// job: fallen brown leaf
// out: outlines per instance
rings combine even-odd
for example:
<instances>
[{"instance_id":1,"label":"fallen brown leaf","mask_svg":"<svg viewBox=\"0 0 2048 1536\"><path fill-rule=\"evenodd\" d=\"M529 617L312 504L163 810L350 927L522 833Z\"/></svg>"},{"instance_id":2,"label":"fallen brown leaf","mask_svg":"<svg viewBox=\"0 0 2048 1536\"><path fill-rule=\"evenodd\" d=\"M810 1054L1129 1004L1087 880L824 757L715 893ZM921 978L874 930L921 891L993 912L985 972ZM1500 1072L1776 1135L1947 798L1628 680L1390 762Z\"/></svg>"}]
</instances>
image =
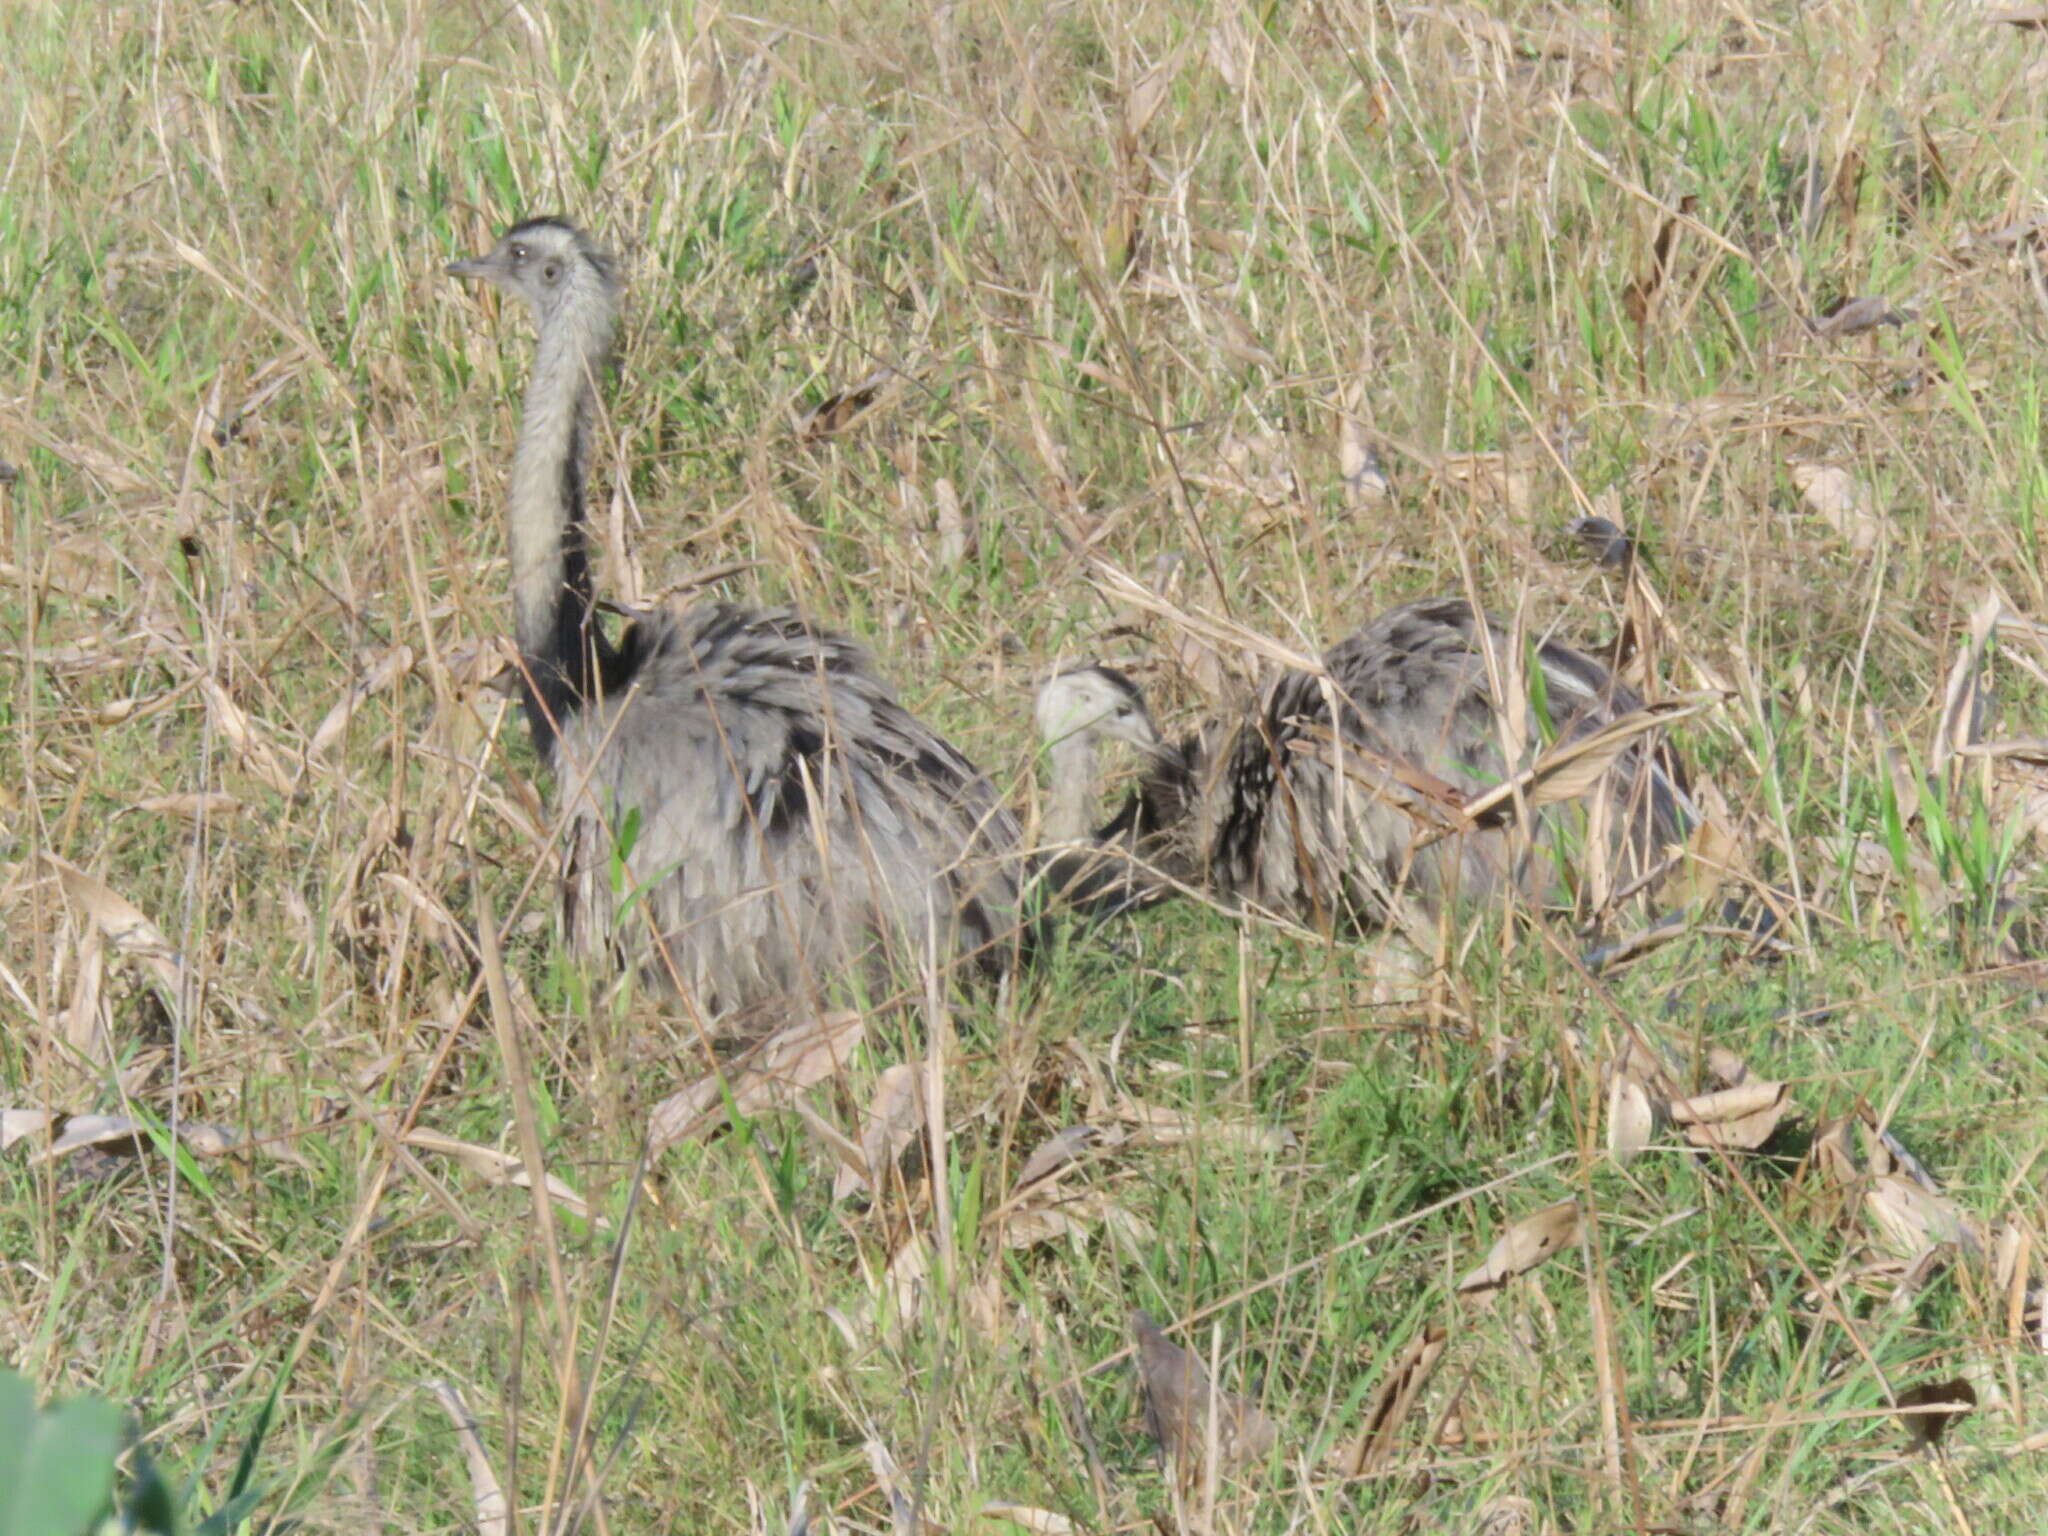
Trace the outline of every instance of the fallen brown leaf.
<instances>
[{"instance_id":1,"label":"fallen brown leaf","mask_svg":"<svg viewBox=\"0 0 2048 1536\"><path fill-rule=\"evenodd\" d=\"M1329 1463L1340 1476L1356 1477L1383 1467L1393 1452L1396 1436L1445 1351L1448 1334L1444 1328L1433 1324L1411 1339L1387 1370L1369 1402L1359 1436L1333 1450Z\"/></svg>"},{"instance_id":2,"label":"fallen brown leaf","mask_svg":"<svg viewBox=\"0 0 2048 1536\"><path fill-rule=\"evenodd\" d=\"M1838 465L1796 461L1788 466L1788 474L1809 510L1847 541L1853 553L1868 553L1877 547L1886 532L1886 523L1872 511L1854 475Z\"/></svg>"},{"instance_id":3,"label":"fallen brown leaf","mask_svg":"<svg viewBox=\"0 0 2048 1536\"><path fill-rule=\"evenodd\" d=\"M1784 1083L1750 1080L1734 1086L1670 1103L1668 1113L1673 1123L1682 1127L1688 1140L1696 1147L1751 1151L1767 1142L1782 1120L1797 1109Z\"/></svg>"},{"instance_id":4,"label":"fallen brown leaf","mask_svg":"<svg viewBox=\"0 0 2048 1536\"><path fill-rule=\"evenodd\" d=\"M1575 1200L1565 1200L1540 1209L1512 1224L1493 1244L1484 1262L1460 1279L1458 1293L1469 1296L1484 1295L1499 1290L1511 1279L1529 1272L1578 1239L1581 1219L1580 1207Z\"/></svg>"},{"instance_id":5,"label":"fallen brown leaf","mask_svg":"<svg viewBox=\"0 0 2048 1536\"><path fill-rule=\"evenodd\" d=\"M728 1093L742 1115L780 1102L839 1071L864 1038L865 1020L858 1011L846 1010L799 1021L773 1034L745 1054L656 1105L649 1118L650 1149L655 1155L684 1138L704 1135L725 1123Z\"/></svg>"},{"instance_id":6,"label":"fallen brown leaf","mask_svg":"<svg viewBox=\"0 0 2048 1536\"><path fill-rule=\"evenodd\" d=\"M1129 1320L1138 1353L1138 1370L1144 1399L1146 1429L1183 1474L1205 1462L1210 1439L1212 1402L1217 1414L1214 1426L1220 1470L1263 1458L1278 1441L1278 1426L1247 1398L1218 1390L1199 1356L1172 1343L1145 1312L1134 1309Z\"/></svg>"}]
</instances>

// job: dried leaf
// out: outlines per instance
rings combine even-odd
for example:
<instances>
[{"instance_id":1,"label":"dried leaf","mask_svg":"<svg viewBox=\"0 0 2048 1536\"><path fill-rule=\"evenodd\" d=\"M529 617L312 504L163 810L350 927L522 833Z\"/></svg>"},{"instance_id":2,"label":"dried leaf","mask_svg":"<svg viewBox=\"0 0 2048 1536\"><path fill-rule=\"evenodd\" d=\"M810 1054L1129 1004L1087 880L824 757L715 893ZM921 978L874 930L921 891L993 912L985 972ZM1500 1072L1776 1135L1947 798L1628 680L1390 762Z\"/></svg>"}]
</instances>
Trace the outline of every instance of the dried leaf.
<instances>
[{"instance_id":1,"label":"dried leaf","mask_svg":"<svg viewBox=\"0 0 2048 1536\"><path fill-rule=\"evenodd\" d=\"M1144 1311L1132 1311L1130 1324L1138 1352L1138 1370L1144 1399L1146 1430L1181 1469L1193 1468L1205 1462L1210 1434L1212 1401L1217 1411L1215 1429L1221 1470L1262 1458L1277 1444L1278 1428L1249 1398L1216 1390L1201 1357L1172 1343Z\"/></svg>"},{"instance_id":2,"label":"dried leaf","mask_svg":"<svg viewBox=\"0 0 2048 1536\"><path fill-rule=\"evenodd\" d=\"M315 730L306 748L308 759L323 758L344 736L355 711L368 699L389 686L398 677L412 671L417 657L411 646L402 644L385 651L329 711Z\"/></svg>"},{"instance_id":3,"label":"dried leaf","mask_svg":"<svg viewBox=\"0 0 2048 1536\"><path fill-rule=\"evenodd\" d=\"M1821 339L1838 339L1863 334L1884 325L1898 326L1913 318L1912 312L1893 308L1884 298L1876 296L1861 296L1842 300L1829 307L1814 323L1814 334Z\"/></svg>"},{"instance_id":4,"label":"dried leaf","mask_svg":"<svg viewBox=\"0 0 2048 1536\"><path fill-rule=\"evenodd\" d=\"M1788 466L1789 477L1810 511L1827 523L1857 553L1868 553L1877 547L1886 533L1886 523L1871 510L1854 476L1841 466L1796 461Z\"/></svg>"},{"instance_id":5,"label":"dried leaf","mask_svg":"<svg viewBox=\"0 0 2048 1536\"><path fill-rule=\"evenodd\" d=\"M1979 682L1984 654L1996 632L2003 605L2000 595L1994 590L1987 593L1972 612L1968 643L1953 662L1944 693L1944 704L1929 758L1930 772L1940 773L1952 756L1976 744L1981 737L1985 709Z\"/></svg>"},{"instance_id":6,"label":"dried leaf","mask_svg":"<svg viewBox=\"0 0 2048 1536\"><path fill-rule=\"evenodd\" d=\"M879 1282L878 1289L886 1304L888 1317L896 1328L906 1328L915 1322L921 1302L926 1292L933 1252L931 1239L921 1233L913 1233L891 1258Z\"/></svg>"},{"instance_id":7,"label":"dried leaf","mask_svg":"<svg viewBox=\"0 0 2048 1536\"><path fill-rule=\"evenodd\" d=\"M1649 1094L1643 1084L1622 1074L1616 1074L1610 1085L1607 1124L1607 1148L1617 1161L1625 1162L1649 1145L1655 1126L1655 1116Z\"/></svg>"},{"instance_id":8,"label":"dried leaf","mask_svg":"<svg viewBox=\"0 0 2048 1536\"><path fill-rule=\"evenodd\" d=\"M1864 1207L1886 1248L1902 1257L1915 1258L1936 1245L1947 1243L1971 1253L1982 1252L1983 1242L1976 1226L1947 1196L1932 1192L1911 1178L1897 1173L1878 1173L1864 1197Z\"/></svg>"},{"instance_id":9,"label":"dried leaf","mask_svg":"<svg viewBox=\"0 0 2048 1536\"><path fill-rule=\"evenodd\" d=\"M1397 1435L1442 1356L1447 1342L1447 1330L1432 1324L1409 1341L1376 1388L1369 1403L1359 1436L1333 1450L1329 1463L1340 1476L1356 1477L1379 1469L1392 1457Z\"/></svg>"},{"instance_id":10,"label":"dried leaf","mask_svg":"<svg viewBox=\"0 0 2048 1536\"><path fill-rule=\"evenodd\" d=\"M706 1134L725 1123L727 1090L742 1115L788 1100L795 1094L839 1071L864 1038L865 1020L859 1012L847 1010L798 1021L776 1032L744 1055L658 1104L649 1117L650 1150L656 1154L683 1139Z\"/></svg>"},{"instance_id":11,"label":"dried leaf","mask_svg":"<svg viewBox=\"0 0 2048 1536\"><path fill-rule=\"evenodd\" d=\"M117 953L142 960L174 999L180 994L182 968L176 952L160 930L135 906L98 879L47 851L42 855L47 865L58 875L69 903L95 926L103 938Z\"/></svg>"},{"instance_id":12,"label":"dried leaf","mask_svg":"<svg viewBox=\"0 0 2048 1536\"><path fill-rule=\"evenodd\" d=\"M1036 1536L1070 1536L1082 1529L1066 1516L1038 1508L1008 1503L985 1503L979 1510L979 1518L986 1520L1003 1520Z\"/></svg>"},{"instance_id":13,"label":"dried leaf","mask_svg":"<svg viewBox=\"0 0 2048 1536\"><path fill-rule=\"evenodd\" d=\"M866 1441L864 1448L878 1486L888 1501L890 1507L892 1536L917 1536L920 1524L914 1504L908 1492L908 1482L891 1453L880 1439L871 1435Z\"/></svg>"},{"instance_id":14,"label":"dried leaf","mask_svg":"<svg viewBox=\"0 0 2048 1536\"><path fill-rule=\"evenodd\" d=\"M877 407L892 390L890 386L902 377L897 370L885 365L851 388L834 391L813 407L793 413L794 432L800 441L815 442L843 431Z\"/></svg>"},{"instance_id":15,"label":"dried leaf","mask_svg":"<svg viewBox=\"0 0 2048 1536\"><path fill-rule=\"evenodd\" d=\"M1076 1162L1084 1150L1102 1139L1102 1132L1094 1125L1080 1124L1062 1129L1034 1148L1013 1183L1009 1198L1015 1199L1034 1185Z\"/></svg>"},{"instance_id":16,"label":"dried leaf","mask_svg":"<svg viewBox=\"0 0 2048 1536\"><path fill-rule=\"evenodd\" d=\"M1134 144L1141 138L1163 104L1185 57L1184 46L1175 48L1165 59L1142 74L1130 87L1123 102L1122 127L1127 142Z\"/></svg>"},{"instance_id":17,"label":"dried leaf","mask_svg":"<svg viewBox=\"0 0 2048 1536\"><path fill-rule=\"evenodd\" d=\"M4 1151L25 1137L46 1135L60 1118L51 1111L22 1108L0 1108L0 1151Z\"/></svg>"},{"instance_id":18,"label":"dried leaf","mask_svg":"<svg viewBox=\"0 0 2048 1536\"><path fill-rule=\"evenodd\" d=\"M874 1193L887 1179L905 1150L924 1127L923 1067L898 1062L885 1069L878 1077L872 1101L863 1119L860 1148L861 1170L842 1164L834 1180L833 1199L837 1201L859 1192Z\"/></svg>"},{"instance_id":19,"label":"dried leaf","mask_svg":"<svg viewBox=\"0 0 2048 1536\"><path fill-rule=\"evenodd\" d=\"M969 525L963 515L957 490L949 478L939 477L933 484L937 541L935 561L940 570L950 570L962 565L972 547Z\"/></svg>"},{"instance_id":20,"label":"dried leaf","mask_svg":"<svg viewBox=\"0 0 2048 1536\"><path fill-rule=\"evenodd\" d=\"M1541 1536L1545 1529L1539 1508L1533 1500L1519 1495L1498 1495L1487 1500L1476 1510L1469 1536Z\"/></svg>"},{"instance_id":21,"label":"dried leaf","mask_svg":"<svg viewBox=\"0 0 2048 1536\"><path fill-rule=\"evenodd\" d=\"M1938 1446L1951 1427L1978 1405L1977 1391L1967 1380L1958 1378L1950 1381L1920 1383L1901 1390L1893 1402L1917 1451Z\"/></svg>"},{"instance_id":22,"label":"dried leaf","mask_svg":"<svg viewBox=\"0 0 2048 1536\"><path fill-rule=\"evenodd\" d=\"M1532 460L1526 450L1510 453L1497 451L1446 455L1436 461L1433 467L1441 481L1464 487L1475 501L1494 503L1516 520L1526 518L1533 505L1535 483Z\"/></svg>"},{"instance_id":23,"label":"dried leaf","mask_svg":"<svg viewBox=\"0 0 2048 1536\"><path fill-rule=\"evenodd\" d=\"M405 1145L452 1157L473 1175L492 1185L531 1188L531 1179L522 1159L496 1149L472 1143L423 1127L415 1126L402 1137ZM548 1192L555 1204L577 1216L603 1224L603 1220L575 1190L558 1176L550 1173L544 1178Z\"/></svg>"},{"instance_id":24,"label":"dried leaf","mask_svg":"<svg viewBox=\"0 0 2048 1536\"><path fill-rule=\"evenodd\" d=\"M1521 773L1464 803L1464 816L1470 825L1495 826L1513 815L1518 793L1530 810L1581 797L1598 787L1613 764L1634 742L1673 723L1698 714L1720 700L1718 694L1655 702L1623 715L1595 731L1554 745Z\"/></svg>"},{"instance_id":25,"label":"dried leaf","mask_svg":"<svg viewBox=\"0 0 2048 1536\"><path fill-rule=\"evenodd\" d=\"M1666 283L1684 221L1697 209L1697 196L1688 193L1681 200L1675 214L1663 220L1653 241L1648 268L1625 288L1622 299L1624 309L1638 329L1644 325Z\"/></svg>"},{"instance_id":26,"label":"dried leaf","mask_svg":"<svg viewBox=\"0 0 2048 1536\"><path fill-rule=\"evenodd\" d=\"M470 1471L476 1525L480 1536L506 1536L510 1529L510 1509L481 1438L476 1422L457 1388L445 1379L435 1379L426 1384L453 1423Z\"/></svg>"},{"instance_id":27,"label":"dried leaf","mask_svg":"<svg viewBox=\"0 0 2048 1536\"><path fill-rule=\"evenodd\" d=\"M1156 1240L1156 1231L1146 1222L1099 1190L1059 1191L1052 1182L1038 1184L1015 1205L1007 1207L1001 1218L1004 1247L1019 1250L1062 1239L1083 1240L1097 1227L1106 1228L1120 1239L1125 1249L1134 1252L1149 1248Z\"/></svg>"},{"instance_id":28,"label":"dried leaf","mask_svg":"<svg viewBox=\"0 0 2048 1536\"><path fill-rule=\"evenodd\" d=\"M1483 1295L1503 1288L1509 1280L1529 1272L1578 1239L1582 1212L1576 1200L1567 1200L1542 1208L1514 1223L1495 1241L1484 1262L1461 1279L1457 1288L1461 1295Z\"/></svg>"},{"instance_id":29,"label":"dried leaf","mask_svg":"<svg viewBox=\"0 0 2048 1536\"><path fill-rule=\"evenodd\" d=\"M244 802L231 795L218 791L174 794L145 798L136 802L135 809L155 814L175 815L195 822L226 819L243 810Z\"/></svg>"},{"instance_id":30,"label":"dried leaf","mask_svg":"<svg viewBox=\"0 0 2048 1536\"><path fill-rule=\"evenodd\" d=\"M1982 19L1987 23L2008 25L2020 30L2030 31L2048 29L2048 6L2030 6L2009 8L1985 14Z\"/></svg>"},{"instance_id":31,"label":"dried leaf","mask_svg":"<svg viewBox=\"0 0 2048 1536\"><path fill-rule=\"evenodd\" d=\"M216 728L234 750L245 770L281 795L290 796L297 792L296 780L285 769L276 751L247 714L232 699L214 677L204 676L199 681Z\"/></svg>"},{"instance_id":32,"label":"dried leaf","mask_svg":"<svg viewBox=\"0 0 2048 1536\"><path fill-rule=\"evenodd\" d=\"M1667 1109L1672 1122L1683 1127L1688 1140L1696 1147L1746 1151L1758 1148L1768 1141L1786 1115L1797 1110L1784 1083L1750 1080L1739 1085L1672 1102Z\"/></svg>"}]
</instances>

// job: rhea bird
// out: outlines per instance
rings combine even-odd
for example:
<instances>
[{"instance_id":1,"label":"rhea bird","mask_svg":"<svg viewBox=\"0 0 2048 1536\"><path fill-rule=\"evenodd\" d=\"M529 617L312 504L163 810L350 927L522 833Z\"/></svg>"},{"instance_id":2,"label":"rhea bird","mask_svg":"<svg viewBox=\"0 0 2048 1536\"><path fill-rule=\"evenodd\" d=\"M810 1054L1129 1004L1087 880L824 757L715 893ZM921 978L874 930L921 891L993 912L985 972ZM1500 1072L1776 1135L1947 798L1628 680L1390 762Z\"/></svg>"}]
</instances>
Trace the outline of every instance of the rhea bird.
<instances>
[{"instance_id":1,"label":"rhea bird","mask_svg":"<svg viewBox=\"0 0 2048 1536\"><path fill-rule=\"evenodd\" d=\"M538 333L506 495L512 602L526 720L553 777L564 828L564 925L572 948L633 963L658 982L689 990L707 1011L724 1013L809 995L846 976L928 958L986 973L1008 969L1017 929L1019 827L987 779L948 741L905 709L858 644L785 608L754 609L713 601L636 616L613 638L598 614L585 531L586 465L624 287L615 260L571 222L547 216L516 223L483 255L450 263L449 274L491 283L529 306Z\"/></svg>"},{"instance_id":2,"label":"rhea bird","mask_svg":"<svg viewBox=\"0 0 2048 1536\"><path fill-rule=\"evenodd\" d=\"M1182 883L1286 917L1335 928L1381 928L1403 911L1440 912L1454 900L1485 901L1511 888L1538 904L1554 899L1571 858L1562 803L1539 806L1526 826L1472 825L1445 836L1461 803L1498 785L1525 764L1508 762L1493 679L1519 644L1504 625L1459 599L1438 598L1391 609L1324 653L1322 674L1290 670L1267 687L1255 707L1173 742L1159 734L1134 683L1109 669L1082 666L1055 677L1040 690L1038 722L1074 721L1062 739L1047 738L1053 773L1052 799L1070 828L1085 823L1094 789L1096 743L1115 735L1141 746L1150 761L1140 787L1092 841L1140 867L1090 893L1118 910L1142 904ZM1646 881L1696 817L1675 752L1646 738L1628 742L1586 793L1588 841L1597 836L1617 888ZM1530 657L1558 741L1581 739L1642 706L1602 662L1548 637ZM1141 723L1098 706L1109 698L1144 715Z\"/></svg>"}]
</instances>

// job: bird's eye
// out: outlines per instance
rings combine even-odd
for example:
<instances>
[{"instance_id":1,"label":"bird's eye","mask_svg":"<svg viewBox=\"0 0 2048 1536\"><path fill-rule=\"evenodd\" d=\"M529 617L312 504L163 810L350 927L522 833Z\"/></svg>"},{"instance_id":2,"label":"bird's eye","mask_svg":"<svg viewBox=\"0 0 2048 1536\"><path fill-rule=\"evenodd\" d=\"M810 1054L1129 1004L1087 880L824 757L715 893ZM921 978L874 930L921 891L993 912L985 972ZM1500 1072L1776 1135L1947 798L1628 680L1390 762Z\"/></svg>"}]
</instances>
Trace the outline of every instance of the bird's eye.
<instances>
[{"instance_id":1,"label":"bird's eye","mask_svg":"<svg viewBox=\"0 0 2048 1536\"><path fill-rule=\"evenodd\" d=\"M544 265L541 272L542 281L550 284L554 283L560 275L561 268L559 263L551 260Z\"/></svg>"},{"instance_id":2,"label":"bird's eye","mask_svg":"<svg viewBox=\"0 0 2048 1536\"><path fill-rule=\"evenodd\" d=\"M509 249L509 255L512 262L516 264L524 262L528 256L528 249L523 243L513 243Z\"/></svg>"},{"instance_id":3,"label":"bird's eye","mask_svg":"<svg viewBox=\"0 0 2048 1536\"><path fill-rule=\"evenodd\" d=\"M1134 714L1134 708L1127 702L1120 705L1116 712L1119 718L1129 717Z\"/></svg>"}]
</instances>

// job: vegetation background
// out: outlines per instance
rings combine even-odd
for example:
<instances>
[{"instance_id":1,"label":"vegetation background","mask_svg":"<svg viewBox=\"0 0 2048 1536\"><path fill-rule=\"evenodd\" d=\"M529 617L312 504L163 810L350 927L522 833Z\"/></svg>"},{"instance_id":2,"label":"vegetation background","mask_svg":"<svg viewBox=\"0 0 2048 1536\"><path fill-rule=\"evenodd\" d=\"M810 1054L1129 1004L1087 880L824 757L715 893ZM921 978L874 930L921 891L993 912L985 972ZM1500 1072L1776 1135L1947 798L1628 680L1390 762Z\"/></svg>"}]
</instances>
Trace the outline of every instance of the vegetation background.
<instances>
[{"instance_id":1,"label":"vegetation background","mask_svg":"<svg viewBox=\"0 0 2048 1536\"><path fill-rule=\"evenodd\" d=\"M914 1530L1980 1532L2039 1529L2044 1208L2040 935L2048 189L2045 14L1953 4L961 3L27 3L0 58L0 677L0 1352L51 1392L123 1399L202 1509L245 1487L233 1453L277 1394L257 1463L267 1518L356 1530L646 1530ZM880 1021L844 1072L642 1164L649 1108L708 1069L696 1037L656 1006L598 997L554 957L538 767L489 677L506 623L499 508L525 325L439 275L521 213L572 213L623 254L634 287L596 500L603 589L635 601L688 585L799 603L868 639L912 701L1032 805L1031 685L1057 657L1122 661L1183 721L1254 669L1227 626L1312 648L1403 597L1452 590L1591 646L1629 630L1654 693L1726 690L1683 743L1723 801L1704 865L1781 922L1765 954L1701 895L1687 936L1595 980L1569 926L1478 917L1424 958L1238 926L1190 904L1066 948L1040 980L941 1021ZM1253 1404L1159 1465L1127 1354L1138 1307ZM1681 1096L1737 1074L1772 1086L1761 1138L1703 1154L1671 1123L1628 1159L1633 1096ZM897 1061L927 1085L926 1156L872 1197L834 1193ZM1457 1287L1514 1224L1570 1200L1548 1263L1482 1297ZM547 1245L517 1168L525 1113L566 1188ZM481 889L506 929L512 986L492 1009L468 946ZM1905 1429L1892 1403L1928 1385L1978 1406L1944 1435ZM1596 514L1639 537L1635 571L1593 562L1565 527ZM1081 1123L1096 1136L1053 1180L1018 1184L1032 1153ZM1104 560L1162 600L1104 592Z\"/></svg>"}]
</instances>

